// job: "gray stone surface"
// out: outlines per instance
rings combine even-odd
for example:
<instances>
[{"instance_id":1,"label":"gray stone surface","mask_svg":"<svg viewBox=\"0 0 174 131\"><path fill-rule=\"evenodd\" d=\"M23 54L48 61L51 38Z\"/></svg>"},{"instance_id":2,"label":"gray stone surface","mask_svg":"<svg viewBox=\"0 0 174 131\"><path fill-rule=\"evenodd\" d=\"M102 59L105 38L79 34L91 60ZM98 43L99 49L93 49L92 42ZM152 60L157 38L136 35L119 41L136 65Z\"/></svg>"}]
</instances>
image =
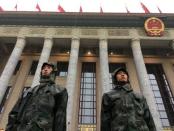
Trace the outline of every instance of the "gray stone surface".
<instances>
[{"instance_id":1,"label":"gray stone surface","mask_svg":"<svg viewBox=\"0 0 174 131\"><path fill-rule=\"evenodd\" d=\"M77 38L72 38L71 48L70 57L68 70L68 74L66 87L68 92L68 98L67 113L67 131L71 131L71 126L73 125L71 125L73 118L72 120L73 112L73 104L74 92L76 83L74 82L76 82L77 68L78 57L79 51L80 40Z\"/></svg>"},{"instance_id":2,"label":"gray stone surface","mask_svg":"<svg viewBox=\"0 0 174 131\"><path fill-rule=\"evenodd\" d=\"M140 40L138 39L133 39L131 44L134 60L137 72L138 77L140 84L140 88L142 93L145 97L147 101L147 103L152 114L157 130L158 131L162 131L162 127L158 111L157 110L156 104L155 103L155 99L152 91L151 90L149 80L146 69L145 64L143 58L142 51L141 53Z\"/></svg>"},{"instance_id":3,"label":"gray stone surface","mask_svg":"<svg viewBox=\"0 0 174 131\"><path fill-rule=\"evenodd\" d=\"M100 61L100 67L101 79L102 93L104 93L110 90L111 88L109 81L109 71L108 56L108 46L107 39L100 39L99 47Z\"/></svg>"},{"instance_id":4,"label":"gray stone surface","mask_svg":"<svg viewBox=\"0 0 174 131\"><path fill-rule=\"evenodd\" d=\"M40 76L41 67L44 62L48 62L50 55L53 44L52 38L45 38L44 44L41 54L38 65L37 66L37 67L34 78L32 84L31 88L32 87L33 87L39 84Z\"/></svg>"},{"instance_id":5,"label":"gray stone surface","mask_svg":"<svg viewBox=\"0 0 174 131\"><path fill-rule=\"evenodd\" d=\"M26 43L25 38L20 37L16 39L18 40L17 41L15 46L11 54L5 67L1 75L0 80L0 104L2 100L6 90L11 77L12 76L17 64L19 59L21 55L23 50Z\"/></svg>"}]
</instances>

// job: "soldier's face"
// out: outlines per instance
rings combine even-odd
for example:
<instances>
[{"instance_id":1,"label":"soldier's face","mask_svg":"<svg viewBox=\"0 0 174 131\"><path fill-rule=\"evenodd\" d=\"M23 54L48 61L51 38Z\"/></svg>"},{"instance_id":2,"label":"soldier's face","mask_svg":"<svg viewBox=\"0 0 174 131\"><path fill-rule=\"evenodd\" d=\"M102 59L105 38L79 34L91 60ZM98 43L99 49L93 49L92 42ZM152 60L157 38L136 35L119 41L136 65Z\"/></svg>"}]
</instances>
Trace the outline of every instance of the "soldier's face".
<instances>
[{"instance_id":1,"label":"soldier's face","mask_svg":"<svg viewBox=\"0 0 174 131\"><path fill-rule=\"evenodd\" d=\"M41 72L42 74L42 76L49 76L53 70L52 66L46 65L42 68Z\"/></svg>"},{"instance_id":2,"label":"soldier's face","mask_svg":"<svg viewBox=\"0 0 174 131\"><path fill-rule=\"evenodd\" d=\"M120 82L128 82L128 75L123 71L119 71L116 76L116 80Z\"/></svg>"}]
</instances>

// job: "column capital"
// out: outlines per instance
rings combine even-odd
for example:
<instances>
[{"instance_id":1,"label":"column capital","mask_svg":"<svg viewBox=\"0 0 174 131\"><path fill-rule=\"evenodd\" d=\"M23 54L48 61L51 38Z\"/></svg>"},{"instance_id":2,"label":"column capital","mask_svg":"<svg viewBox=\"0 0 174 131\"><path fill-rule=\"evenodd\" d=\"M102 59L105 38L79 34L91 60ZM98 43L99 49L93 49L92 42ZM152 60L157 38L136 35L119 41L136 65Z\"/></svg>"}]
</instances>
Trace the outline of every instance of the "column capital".
<instances>
[{"instance_id":1,"label":"column capital","mask_svg":"<svg viewBox=\"0 0 174 131\"><path fill-rule=\"evenodd\" d=\"M76 37L80 36L81 32L81 29L79 28L76 28L72 29L72 37Z\"/></svg>"},{"instance_id":2,"label":"column capital","mask_svg":"<svg viewBox=\"0 0 174 131\"><path fill-rule=\"evenodd\" d=\"M26 42L26 41L25 37L22 37L18 36L16 42L16 46L17 48L21 48L21 47L25 46Z\"/></svg>"},{"instance_id":3,"label":"column capital","mask_svg":"<svg viewBox=\"0 0 174 131\"><path fill-rule=\"evenodd\" d=\"M138 30L134 28L132 29L130 29L129 32L130 36L134 38L137 38L135 37L139 36Z\"/></svg>"},{"instance_id":4,"label":"column capital","mask_svg":"<svg viewBox=\"0 0 174 131\"><path fill-rule=\"evenodd\" d=\"M52 40L54 38L47 36L45 37L43 38L45 39Z\"/></svg>"},{"instance_id":5,"label":"column capital","mask_svg":"<svg viewBox=\"0 0 174 131\"><path fill-rule=\"evenodd\" d=\"M132 42L136 41L140 41L140 39L138 38L132 38L131 40Z\"/></svg>"},{"instance_id":6,"label":"column capital","mask_svg":"<svg viewBox=\"0 0 174 131\"><path fill-rule=\"evenodd\" d=\"M80 38L75 36L74 36L70 39L75 40L80 40Z\"/></svg>"},{"instance_id":7,"label":"column capital","mask_svg":"<svg viewBox=\"0 0 174 131\"><path fill-rule=\"evenodd\" d=\"M107 38L99 38L100 41L107 41Z\"/></svg>"},{"instance_id":8,"label":"column capital","mask_svg":"<svg viewBox=\"0 0 174 131\"><path fill-rule=\"evenodd\" d=\"M25 39L27 37L23 36L19 35L21 36L17 36L17 39Z\"/></svg>"}]
</instances>

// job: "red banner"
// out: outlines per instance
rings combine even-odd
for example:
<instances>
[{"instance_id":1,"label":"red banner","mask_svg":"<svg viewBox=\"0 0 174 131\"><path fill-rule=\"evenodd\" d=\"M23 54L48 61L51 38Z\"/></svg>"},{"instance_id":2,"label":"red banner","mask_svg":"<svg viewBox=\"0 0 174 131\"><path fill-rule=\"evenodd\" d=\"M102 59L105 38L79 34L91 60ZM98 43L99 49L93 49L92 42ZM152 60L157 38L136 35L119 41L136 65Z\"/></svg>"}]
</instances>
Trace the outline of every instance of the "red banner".
<instances>
[{"instance_id":1,"label":"red banner","mask_svg":"<svg viewBox=\"0 0 174 131\"><path fill-rule=\"evenodd\" d=\"M150 12L146 6L141 2L142 3L140 3L145 13L150 13Z\"/></svg>"}]
</instances>

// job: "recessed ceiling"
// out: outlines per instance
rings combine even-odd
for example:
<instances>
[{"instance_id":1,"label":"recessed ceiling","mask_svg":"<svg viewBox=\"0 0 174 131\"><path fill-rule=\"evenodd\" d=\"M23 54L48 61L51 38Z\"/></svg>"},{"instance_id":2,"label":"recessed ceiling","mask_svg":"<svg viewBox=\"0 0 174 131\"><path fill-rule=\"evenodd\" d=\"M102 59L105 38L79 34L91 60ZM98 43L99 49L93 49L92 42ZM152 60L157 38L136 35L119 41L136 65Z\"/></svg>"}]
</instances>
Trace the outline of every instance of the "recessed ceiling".
<instances>
[{"instance_id":1,"label":"recessed ceiling","mask_svg":"<svg viewBox=\"0 0 174 131\"><path fill-rule=\"evenodd\" d=\"M171 41L169 40L141 40L141 47L144 48L170 48L170 45Z\"/></svg>"}]
</instances>

